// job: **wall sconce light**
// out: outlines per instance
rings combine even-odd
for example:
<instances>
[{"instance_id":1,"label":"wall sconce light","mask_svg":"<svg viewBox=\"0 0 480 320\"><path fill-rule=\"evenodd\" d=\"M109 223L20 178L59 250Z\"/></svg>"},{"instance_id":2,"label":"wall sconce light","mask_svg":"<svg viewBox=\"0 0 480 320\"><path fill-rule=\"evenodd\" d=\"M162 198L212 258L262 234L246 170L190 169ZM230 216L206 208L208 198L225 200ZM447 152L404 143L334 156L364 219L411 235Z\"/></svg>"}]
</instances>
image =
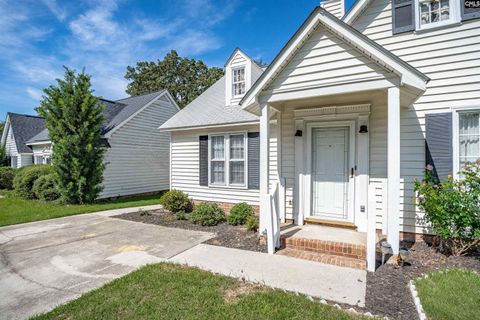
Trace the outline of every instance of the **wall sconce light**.
<instances>
[{"instance_id":1,"label":"wall sconce light","mask_svg":"<svg viewBox=\"0 0 480 320\"><path fill-rule=\"evenodd\" d=\"M368 130L367 125L361 125L359 131L359 133L368 133Z\"/></svg>"},{"instance_id":2,"label":"wall sconce light","mask_svg":"<svg viewBox=\"0 0 480 320\"><path fill-rule=\"evenodd\" d=\"M296 130L295 137L302 137L303 133L302 130Z\"/></svg>"}]
</instances>

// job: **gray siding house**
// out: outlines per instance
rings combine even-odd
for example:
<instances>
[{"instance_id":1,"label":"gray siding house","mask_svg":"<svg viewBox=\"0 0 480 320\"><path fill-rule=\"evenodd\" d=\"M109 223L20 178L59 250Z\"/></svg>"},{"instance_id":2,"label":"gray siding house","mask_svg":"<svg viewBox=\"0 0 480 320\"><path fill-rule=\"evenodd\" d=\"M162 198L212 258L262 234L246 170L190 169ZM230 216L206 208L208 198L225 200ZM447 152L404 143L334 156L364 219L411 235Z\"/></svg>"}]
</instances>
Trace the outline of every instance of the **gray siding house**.
<instances>
[{"instance_id":1,"label":"gray siding house","mask_svg":"<svg viewBox=\"0 0 480 320\"><path fill-rule=\"evenodd\" d=\"M113 101L100 99L105 106L104 115L103 138L108 142L108 148L105 155L104 188L99 198L105 198L167 190L169 186L169 146L170 138L168 133L158 132L158 127L180 110L167 90ZM52 145L45 127L43 118L33 116L8 113L5 127L1 141L11 159L11 166L17 168L31 164L45 164L50 163L52 152Z\"/></svg>"}]
</instances>

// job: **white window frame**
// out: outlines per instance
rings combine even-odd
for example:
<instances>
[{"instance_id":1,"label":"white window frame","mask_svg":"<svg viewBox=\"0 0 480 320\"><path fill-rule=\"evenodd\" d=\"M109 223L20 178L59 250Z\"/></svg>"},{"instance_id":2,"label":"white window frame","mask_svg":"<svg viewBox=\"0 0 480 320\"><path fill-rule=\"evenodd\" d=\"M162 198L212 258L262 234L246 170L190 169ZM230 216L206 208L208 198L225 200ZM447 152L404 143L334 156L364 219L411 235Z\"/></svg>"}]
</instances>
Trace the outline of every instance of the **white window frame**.
<instances>
[{"instance_id":1,"label":"white window frame","mask_svg":"<svg viewBox=\"0 0 480 320\"><path fill-rule=\"evenodd\" d=\"M248 143L247 132L243 131L238 132L214 133L208 135L208 186L211 187L233 188L240 189L247 189L248 185ZM243 135L244 139L244 184L234 184L230 183L230 135ZM224 136L224 146L225 176L224 183L212 183L211 179L212 145L212 137L217 136Z\"/></svg>"},{"instance_id":2,"label":"white window frame","mask_svg":"<svg viewBox=\"0 0 480 320\"><path fill-rule=\"evenodd\" d=\"M232 81L232 94L233 98L237 98L241 97L245 95L247 89L246 86L246 66L241 66L232 68L232 75L231 73ZM240 70L242 70L243 68L244 77L243 81L235 82L235 71ZM235 86L236 84L240 84L243 82L244 86L244 92L240 94L235 94Z\"/></svg>"},{"instance_id":3,"label":"white window frame","mask_svg":"<svg viewBox=\"0 0 480 320\"><path fill-rule=\"evenodd\" d=\"M457 180L459 179L460 175L459 176L460 166L459 133L459 113L465 113L476 112L480 113L480 106L467 106L456 108L452 108L452 130L453 138L452 136L453 152L453 178Z\"/></svg>"},{"instance_id":4,"label":"white window frame","mask_svg":"<svg viewBox=\"0 0 480 320\"><path fill-rule=\"evenodd\" d=\"M442 27L457 23L460 23L461 19L460 1L456 0L449 0L449 6L450 16L448 20L440 21L423 25L419 22L421 21L421 16L420 3L429 0L415 0L415 26L417 31L433 29Z\"/></svg>"}]
</instances>

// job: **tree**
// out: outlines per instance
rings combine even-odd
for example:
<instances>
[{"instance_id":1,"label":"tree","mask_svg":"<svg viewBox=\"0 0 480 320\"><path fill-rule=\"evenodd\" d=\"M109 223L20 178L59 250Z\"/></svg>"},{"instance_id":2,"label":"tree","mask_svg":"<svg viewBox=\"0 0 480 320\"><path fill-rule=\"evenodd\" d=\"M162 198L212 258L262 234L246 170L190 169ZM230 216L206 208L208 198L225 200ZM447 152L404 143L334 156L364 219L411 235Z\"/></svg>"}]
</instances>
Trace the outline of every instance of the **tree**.
<instances>
[{"instance_id":1,"label":"tree","mask_svg":"<svg viewBox=\"0 0 480 320\"><path fill-rule=\"evenodd\" d=\"M9 161L8 156L6 152L5 145L0 145L0 167L3 166L7 166L9 165ZM3 134L5 123L4 121L0 121L0 136Z\"/></svg>"},{"instance_id":2,"label":"tree","mask_svg":"<svg viewBox=\"0 0 480 320\"><path fill-rule=\"evenodd\" d=\"M93 202L102 189L101 185L104 167L103 158L105 150L101 142L102 125L104 120L102 112L104 107L94 95L91 88L90 77L83 71L78 74L73 70L65 68L64 79L57 79L57 85L52 85L43 90L45 95L36 111L46 119L46 126L49 131L49 136L53 144L52 164L55 175L55 179L61 198L64 202L73 204Z\"/></svg>"},{"instance_id":3,"label":"tree","mask_svg":"<svg viewBox=\"0 0 480 320\"><path fill-rule=\"evenodd\" d=\"M174 49L161 60L154 62L142 61L137 63L135 67L128 66L125 78L130 81L127 87L127 93L131 95L138 95L156 91L163 89L167 89L174 98L181 109L193 100L219 79L223 76L223 69L216 67L209 67L200 60L191 59L180 57Z\"/></svg>"}]
</instances>

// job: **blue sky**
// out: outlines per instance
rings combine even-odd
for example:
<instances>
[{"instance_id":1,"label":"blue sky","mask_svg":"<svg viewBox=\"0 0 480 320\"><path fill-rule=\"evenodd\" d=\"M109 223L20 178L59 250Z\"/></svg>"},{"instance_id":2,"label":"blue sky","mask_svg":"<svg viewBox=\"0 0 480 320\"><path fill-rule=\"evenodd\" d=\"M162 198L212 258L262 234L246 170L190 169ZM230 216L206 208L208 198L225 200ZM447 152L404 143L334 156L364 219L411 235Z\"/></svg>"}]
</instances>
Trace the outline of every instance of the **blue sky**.
<instances>
[{"instance_id":1,"label":"blue sky","mask_svg":"<svg viewBox=\"0 0 480 320\"><path fill-rule=\"evenodd\" d=\"M6 111L34 114L42 94L42 89L51 84L63 74L63 65L79 70L83 68L92 76L92 83L97 95L110 99L118 99L126 96L125 90L127 83L124 76L127 65L134 65L137 61L161 59L170 49L176 49L180 55L200 59L212 66L222 66L234 48L239 47L254 58L270 62L320 0L278 0L274 1L232 0L170 0L158 1L102 0L67 1L45 0L17 1L0 0L0 119L5 119Z\"/></svg>"}]
</instances>

